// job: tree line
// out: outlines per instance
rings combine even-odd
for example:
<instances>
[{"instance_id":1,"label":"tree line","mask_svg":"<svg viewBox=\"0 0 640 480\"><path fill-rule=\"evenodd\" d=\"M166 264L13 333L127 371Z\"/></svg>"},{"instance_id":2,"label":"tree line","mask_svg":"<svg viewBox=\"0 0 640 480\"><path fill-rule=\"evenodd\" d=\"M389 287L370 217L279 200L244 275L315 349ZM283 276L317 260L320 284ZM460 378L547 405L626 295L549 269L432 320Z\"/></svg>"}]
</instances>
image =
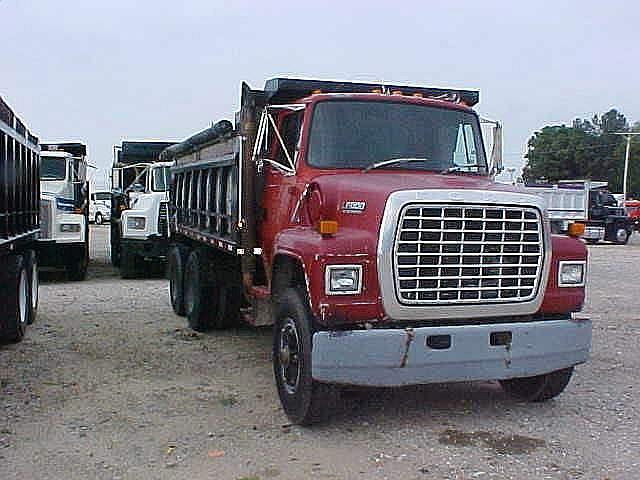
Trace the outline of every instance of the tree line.
<instances>
[{"instance_id":1,"label":"tree line","mask_svg":"<svg viewBox=\"0 0 640 480\"><path fill-rule=\"evenodd\" d=\"M523 175L525 182L547 181L552 182L569 179L588 179L608 182L610 192L622 192L626 137L613 134L617 132L640 131L640 121L630 126L624 115L614 108L601 115L595 115L590 119L575 119L571 126L546 126L532 136L528 142L528 150ZM632 139L629 165L628 194L635 198L640 197L640 138Z\"/></svg>"}]
</instances>

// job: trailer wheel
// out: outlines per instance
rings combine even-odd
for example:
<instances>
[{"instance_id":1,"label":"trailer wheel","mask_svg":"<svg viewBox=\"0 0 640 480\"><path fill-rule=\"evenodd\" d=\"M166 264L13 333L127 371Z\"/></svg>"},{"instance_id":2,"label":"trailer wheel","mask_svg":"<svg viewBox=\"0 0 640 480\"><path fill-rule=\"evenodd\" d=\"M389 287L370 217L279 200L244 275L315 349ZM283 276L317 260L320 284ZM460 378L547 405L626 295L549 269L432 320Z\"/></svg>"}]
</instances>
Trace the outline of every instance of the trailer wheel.
<instances>
[{"instance_id":1,"label":"trailer wheel","mask_svg":"<svg viewBox=\"0 0 640 480\"><path fill-rule=\"evenodd\" d=\"M25 259L22 255L16 255L7 257L7 265L4 285L0 288L1 302L3 306L5 315L5 330L2 336L3 339L13 342L21 341L24 336L29 319L29 313L31 301L30 297L29 276Z\"/></svg>"},{"instance_id":2,"label":"trailer wheel","mask_svg":"<svg viewBox=\"0 0 640 480\"><path fill-rule=\"evenodd\" d=\"M169 251L167 262L167 276L169 280L169 284L170 298L173 310L178 315L185 316L184 293L184 280L185 266L188 256L188 249L179 245L173 245Z\"/></svg>"},{"instance_id":3,"label":"trailer wheel","mask_svg":"<svg viewBox=\"0 0 640 480\"><path fill-rule=\"evenodd\" d=\"M29 281L29 289L30 303L28 323L30 324L34 323L37 317L37 312L39 300L39 280L38 265L36 253L32 250L29 250L25 255L25 260Z\"/></svg>"},{"instance_id":4,"label":"trailer wheel","mask_svg":"<svg viewBox=\"0 0 640 480\"><path fill-rule=\"evenodd\" d=\"M66 267L68 278L72 281L81 281L86 279L88 264L88 252L85 244L83 247L77 249L71 257L69 262Z\"/></svg>"},{"instance_id":5,"label":"trailer wheel","mask_svg":"<svg viewBox=\"0 0 640 480\"><path fill-rule=\"evenodd\" d=\"M292 422L296 424L307 425L323 421L339 401L339 387L314 381L311 374L312 324L312 316L303 295L297 289L289 288L280 295L276 308L273 342L273 367L276 384L283 409Z\"/></svg>"},{"instance_id":6,"label":"trailer wheel","mask_svg":"<svg viewBox=\"0 0 640 480\"><path fill-rule=\"evenodd\" d=\"M568 368L537 376L531 377L518 378L500 381L502 387L509 395L519 400L534 402L544 402L557 396L562 393L569 383L573 372L573 367Z\"/></svg>"}]
</instances>

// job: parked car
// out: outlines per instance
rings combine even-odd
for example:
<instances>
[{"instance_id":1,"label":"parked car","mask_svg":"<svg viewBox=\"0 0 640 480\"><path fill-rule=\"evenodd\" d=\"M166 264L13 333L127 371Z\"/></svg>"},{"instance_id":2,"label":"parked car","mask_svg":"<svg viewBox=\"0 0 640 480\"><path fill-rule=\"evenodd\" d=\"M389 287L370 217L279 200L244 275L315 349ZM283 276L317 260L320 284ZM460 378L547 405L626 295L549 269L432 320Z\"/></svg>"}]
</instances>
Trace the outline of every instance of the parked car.
<instances>
[{"instance_id":1,"label":"parked car","mask_svg":"<svg viewBox=\"0 0 640 480\"><path fill-rule=\"evenodd\" d=\"M111 192L107 191L97 191L91 194L89 210L89 219L98 225L110 220L111 204Z\"/></svg>"}]
</instances>

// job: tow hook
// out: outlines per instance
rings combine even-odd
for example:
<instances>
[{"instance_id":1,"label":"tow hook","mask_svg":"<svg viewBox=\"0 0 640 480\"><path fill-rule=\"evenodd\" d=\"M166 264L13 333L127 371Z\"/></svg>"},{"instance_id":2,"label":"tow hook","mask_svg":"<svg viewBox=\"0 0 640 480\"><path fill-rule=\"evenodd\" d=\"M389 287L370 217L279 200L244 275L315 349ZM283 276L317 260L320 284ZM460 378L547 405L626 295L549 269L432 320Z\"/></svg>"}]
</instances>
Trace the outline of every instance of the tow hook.
<instances>
[{"instance_id":1,"label":"tow hook","mask_svg":"<svg viewBox=\"0 0 640 480\"><path fill-rule=\"evenodd\" d=\"M407 362L409 351L410 346L414 339L415 335L413 328L407 327L405 330L406 337L405 344L404 353L403 353L399 367L404 368Z\"/></svg>"}]
</instances>

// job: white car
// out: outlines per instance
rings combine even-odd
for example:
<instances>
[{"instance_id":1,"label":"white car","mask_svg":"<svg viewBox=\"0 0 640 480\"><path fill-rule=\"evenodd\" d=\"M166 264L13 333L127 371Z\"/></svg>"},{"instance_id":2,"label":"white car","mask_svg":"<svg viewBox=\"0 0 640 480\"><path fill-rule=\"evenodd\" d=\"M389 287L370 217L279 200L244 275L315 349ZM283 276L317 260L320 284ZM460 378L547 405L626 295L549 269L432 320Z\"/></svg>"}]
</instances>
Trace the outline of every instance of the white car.
<instances>
[{"instance_id":1,"label":"white car","mask_svg":"<svg viewBox=\"0 0 640 480\"><path fill-rule=\"evenodd\" d=\"M89 219L99 225L110 219L111 205L111 192L105 191L97 191L90 194Z\"/></svg>"}]
</instances>

